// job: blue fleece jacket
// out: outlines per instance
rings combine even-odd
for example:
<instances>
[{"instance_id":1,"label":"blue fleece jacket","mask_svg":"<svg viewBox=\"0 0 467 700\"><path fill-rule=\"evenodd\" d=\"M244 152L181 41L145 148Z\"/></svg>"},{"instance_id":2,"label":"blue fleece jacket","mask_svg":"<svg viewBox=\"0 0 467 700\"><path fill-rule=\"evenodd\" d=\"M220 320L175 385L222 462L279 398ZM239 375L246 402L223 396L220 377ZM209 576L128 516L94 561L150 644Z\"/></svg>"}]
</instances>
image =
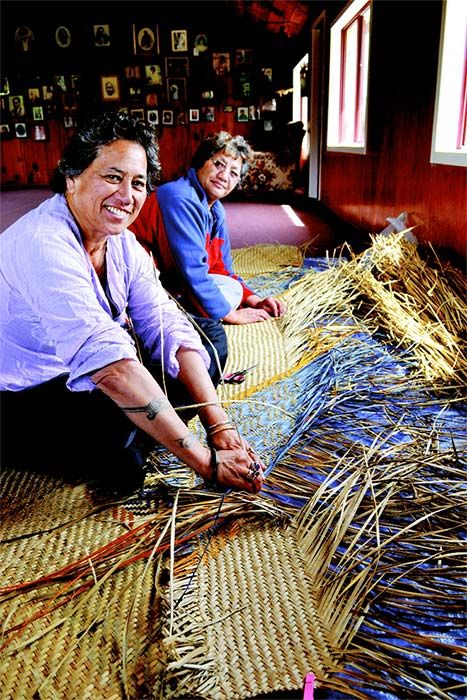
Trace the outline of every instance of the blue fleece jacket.
<instances>
[{"instance_id":1,"label":"blue fleece jacket","mask_svg":"<svg viewBox=\"0 0 467 700\"><path fill-rule=\"evenodd\" d=\"M233 270L230 243L225 218L225 209L219 200L209 208L205 192L198 180L195 170L191 168L185 176L159 187L147 199L137 219L130 227L140 241L153 255L160 274L162 284L181 304L188 311L197 315L217 319L223 318L231 309L213 281L209 278L209 273L228 275L240 281L244 290L243 300L254 293Z\"/></svg>"}]
</instances>

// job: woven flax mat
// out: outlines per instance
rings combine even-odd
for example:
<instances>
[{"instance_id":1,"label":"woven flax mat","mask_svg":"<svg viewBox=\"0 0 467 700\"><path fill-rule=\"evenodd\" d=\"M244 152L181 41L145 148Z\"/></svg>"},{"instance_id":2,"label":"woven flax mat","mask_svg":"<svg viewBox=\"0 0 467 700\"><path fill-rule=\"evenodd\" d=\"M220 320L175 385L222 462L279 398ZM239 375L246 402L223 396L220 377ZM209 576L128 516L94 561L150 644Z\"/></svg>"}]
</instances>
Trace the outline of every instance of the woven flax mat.
<instances>
[{"instance_id":1,"label":"woven flax mat","mask_svg":"<svg viewBox=\"0 0 467 700\"><path fill-rule=\"evenodd\" d=\"M207 490L194 474L161 448L152 453L143 490L121 503L100 502L88 486L57 476L2 470L0 537L0 683L2 700L147 700L166 699L246 700L257 694L302 687L304 674L314 672L322 689L359 698L461 698L464 672L461 637L464 603L460 580L462 543L459 513L465 505L465 474L460 465L464 421L449 403L440 403L423 382L411 349L402 354L374 339L368 325L380 316L365 309L365 323L359 319L359 260L316 271L299 267L303 256L297 248L260 247L239 252L239 272L264 293L282 294L289 308L286 318L228 329L230 371L256 365L243 384L219 387L233 421L267 463L268 475L261 495Z\"/></svg>"}]
</instances>

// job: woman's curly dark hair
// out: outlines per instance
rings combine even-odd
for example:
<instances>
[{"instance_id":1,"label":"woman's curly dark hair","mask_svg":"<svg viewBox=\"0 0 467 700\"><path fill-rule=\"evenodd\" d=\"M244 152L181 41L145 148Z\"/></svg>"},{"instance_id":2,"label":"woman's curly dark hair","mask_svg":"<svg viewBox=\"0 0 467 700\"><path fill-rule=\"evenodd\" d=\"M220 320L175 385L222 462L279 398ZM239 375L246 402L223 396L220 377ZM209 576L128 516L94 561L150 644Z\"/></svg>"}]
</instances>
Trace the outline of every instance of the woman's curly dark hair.
<instances>
[{"instance_id":1,"label":"woman's curly dark hair","mask_svg":"<svg viewBox=\"0 0 467 700\"><path fill-rule=\"evenodd\" d=\"M206 137L201 143L193 156L191 166L197 170L201 168L214 154L224 150L226 154L235 158L241 157L242 161L241 172L241 178L243 178L248 170L253 153L252 149L244 137L239 135L233 136L224 130L217 133Z\"/></svg>"},{"instance_id":2,"label":"woman's curly dark hair","mask_svg":"<svg viewBox=\"0 0 467 700\"><path fill-rule=\"evenodd\" d=\"M153 192L159 178L161 170L159 158L159 147L154 129L148 123L133 118L123 111L114 111L92 117L77 129L66 146L51 179L51 190L56 193L66 193L66 177L77 177L96 159L102 147L120 139L125 139L139 144L145 149L147 160L147 193Z\"/></svg>"}]
</instances>

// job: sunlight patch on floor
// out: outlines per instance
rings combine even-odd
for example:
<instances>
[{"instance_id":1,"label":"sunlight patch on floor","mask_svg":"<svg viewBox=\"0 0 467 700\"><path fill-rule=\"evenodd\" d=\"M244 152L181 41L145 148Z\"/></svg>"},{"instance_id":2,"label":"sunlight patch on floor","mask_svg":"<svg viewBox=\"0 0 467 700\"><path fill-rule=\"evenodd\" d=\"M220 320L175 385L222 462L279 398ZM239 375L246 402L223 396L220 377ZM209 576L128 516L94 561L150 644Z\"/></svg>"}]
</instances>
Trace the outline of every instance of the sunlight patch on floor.
<instances>
[{"instance_id":1,"label":"sunlight patch on floor","mask_svg":"<svg viewBox=\"0 0 467 700\"><path fill-rule=\"evenodd\" d=\"M297 226L304 227L305 225L300 219L294 211L290 205L281 205L283 210L287 215L294 225Z\"/></svg>"}]
</instances>

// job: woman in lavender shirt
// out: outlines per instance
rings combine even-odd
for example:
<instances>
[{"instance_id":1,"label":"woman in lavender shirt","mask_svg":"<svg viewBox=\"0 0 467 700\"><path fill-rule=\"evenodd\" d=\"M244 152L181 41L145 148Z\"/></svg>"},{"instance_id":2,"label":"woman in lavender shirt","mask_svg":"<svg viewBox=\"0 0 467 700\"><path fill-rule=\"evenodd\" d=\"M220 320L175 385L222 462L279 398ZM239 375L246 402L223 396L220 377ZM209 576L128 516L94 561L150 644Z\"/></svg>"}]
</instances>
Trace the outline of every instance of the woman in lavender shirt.
<instances>
[{"instance_id":1,"label":"woman in lavender shirt","mask_svg":"<svg viewBox=\"0 0 467 700\"><path fill-rule=\"evenodd\" d=\"M197 332L161 287L151 259L127 227L135 220L149 192L153 190L159 174L158 146L152 128L118 112L96 116L74 133L53 176L52 189L56 194L18 220L0 235L0 378L2 467L84 469L93 479L104 480L111 489L123 494L142 485L146 456L158 441L206 480L228 487L256 492L262 488L263 465L229 421L208 373L209 358ZM175 405L198 405L199 418L207 433L206 447L189 430L170 402L172 395Z\"/></svg>"}]
</instances>

